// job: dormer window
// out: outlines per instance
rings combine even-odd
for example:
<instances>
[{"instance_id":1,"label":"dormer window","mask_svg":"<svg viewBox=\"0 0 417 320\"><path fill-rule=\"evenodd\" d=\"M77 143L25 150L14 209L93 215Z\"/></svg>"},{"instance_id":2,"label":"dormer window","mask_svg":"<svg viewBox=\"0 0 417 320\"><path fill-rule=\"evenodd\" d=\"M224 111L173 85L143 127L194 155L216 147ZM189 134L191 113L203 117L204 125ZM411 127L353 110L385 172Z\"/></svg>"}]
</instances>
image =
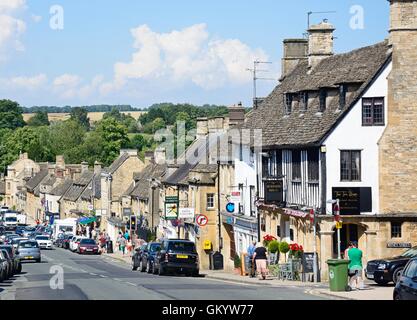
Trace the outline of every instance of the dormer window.
<instances>
[{"instance_id":1,"label":"dormer window","mask_svg":"<svg viewBox=\"0 0 417 320\"><path fill-rule=\"evenodd\" d=\"M300 110L305 112L306 111L308 110L308 103L309 95L307 91L302 91L304 92L300 92L299 95Z\"/></svg>"},{"instance_id":2,"label":"dormer window","mask_svg":"<svg viewBox=\"0 0 417 320\"><path fill-rule=\"evenodd\" d=\"M319 92L319 110L320 112L324 112L326 110L327 90L325 88L321 88Z\"/></svg>"},{"instance_id":3,"label":"dormer window","mask_svg":"<svg viewBox=\"0 0 417 320\"><path fill-rule=\"evenodd\" d=\"M292 110L293 97L291 93L288 93L284 94L285 114L286 113L287 115L291 114Z\"/></svg>"},{"instance_id":4,"label":"dormer window","mask_svg":"<svg viewBox=\"0 0 417 320\"><path fill-rule=\"evenodd\" d=\"M346 84L341 84L339 87L339 108L340 110L344 109L344 108L346 104L346 98L347 88Z\"/></svg>"}]
</instances>

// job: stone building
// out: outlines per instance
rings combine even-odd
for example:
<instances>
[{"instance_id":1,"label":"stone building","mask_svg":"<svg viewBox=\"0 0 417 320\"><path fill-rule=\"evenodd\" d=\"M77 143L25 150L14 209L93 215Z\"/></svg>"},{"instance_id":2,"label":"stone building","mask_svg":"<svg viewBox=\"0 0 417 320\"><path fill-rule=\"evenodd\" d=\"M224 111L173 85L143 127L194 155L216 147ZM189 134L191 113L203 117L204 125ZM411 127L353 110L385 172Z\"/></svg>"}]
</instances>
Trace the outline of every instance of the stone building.
<instances>
[{"instance_id":1,"label":"stone building","mask_svg":"<svg viewBox=\"0 0 417 320\"><path fill-rule=\"evenodd\" d=\"M317 248L323 278L327 276L327 259L338 257L338 247L333 202L339 200L343 224L341 231L341 252L349 241L358 241L366 262L372 259L398 255L407 247L417 245L417 219L415 186L417 177L413 165L417 155L416 114L412 107L415 103L416 89L410 84L415 82L416 73L413 68L416 57L414 42L417 32L417 1L393 1L389 2L391 7L391 27L389 40L343 54L333 54L333 26L326 21L309 28L308 56L300 61L294 69L282 77L281 82L275 89L257 108L248 114L244 128L263 129L262 151L254 155L259 168L258 201L261 235L270 234L288 242L302 244L307 252L312 252L314 240L310 218L311 211L315 212L318 225Z\"/></svg>"}]
</instances>

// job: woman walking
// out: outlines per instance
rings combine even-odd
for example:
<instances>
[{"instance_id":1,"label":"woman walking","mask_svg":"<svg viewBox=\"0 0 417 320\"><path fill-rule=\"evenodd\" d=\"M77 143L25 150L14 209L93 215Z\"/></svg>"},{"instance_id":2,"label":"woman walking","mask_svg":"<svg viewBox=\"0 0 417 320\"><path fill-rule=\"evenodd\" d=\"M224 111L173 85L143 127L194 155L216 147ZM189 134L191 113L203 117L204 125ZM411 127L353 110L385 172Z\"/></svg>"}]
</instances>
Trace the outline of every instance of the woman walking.
<instances>
[{"instance_id":1,"label":"woman walking","mask_svg":"<svg viewBox=\"0 0 417 320\"><path fill-rule=\"evenodd\" d=\"M267 270L267 251L265 247L260 243L258 243L257 247L253 255L253 263L256 263L256 269L261 276L260 280L266 280Z\"/></svg>"}]
</instances>

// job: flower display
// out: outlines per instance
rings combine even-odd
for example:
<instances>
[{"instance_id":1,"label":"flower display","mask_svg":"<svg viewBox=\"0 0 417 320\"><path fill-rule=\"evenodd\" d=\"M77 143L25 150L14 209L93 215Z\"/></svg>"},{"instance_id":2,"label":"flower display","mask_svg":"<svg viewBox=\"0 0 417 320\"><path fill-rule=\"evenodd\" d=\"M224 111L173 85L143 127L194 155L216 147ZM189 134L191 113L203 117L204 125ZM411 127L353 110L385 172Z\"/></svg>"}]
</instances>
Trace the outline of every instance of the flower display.
<instances>
[{"instance_id":1,"label":"flower display","mask_svg":"<svg viewBox=\"0 0 417 320\"><path fill-rule=\"evenodd\" d=\"M290 257L295 258L301 258L302 255L304 251L303 246L295 243L290 245Z\"/></svg>"}]
</instances>

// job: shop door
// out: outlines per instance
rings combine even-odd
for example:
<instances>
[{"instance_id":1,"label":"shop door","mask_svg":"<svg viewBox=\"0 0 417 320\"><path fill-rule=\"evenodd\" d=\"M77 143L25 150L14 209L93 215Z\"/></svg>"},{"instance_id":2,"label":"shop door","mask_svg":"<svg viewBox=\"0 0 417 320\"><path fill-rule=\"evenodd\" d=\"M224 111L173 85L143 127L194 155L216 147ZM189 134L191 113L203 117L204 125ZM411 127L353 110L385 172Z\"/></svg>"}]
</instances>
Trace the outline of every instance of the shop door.
<instances>
[{"instance_id":1,"label":"shop door","mask_svg":"<svg viewBox=\"0 0 417 320\"><path fill-rule=\"evenodd\" d=\"M354 241L358 242L359 238L358 231L358 226L354 224L344 224L342 229L340 231L341 247L342 259L345 249L347 248L350 241ZM338 250L337 245L337 229L334 229L335 232L333 236L333 251L334 257L337 257Z\"/></svg>"}]
</instances>

